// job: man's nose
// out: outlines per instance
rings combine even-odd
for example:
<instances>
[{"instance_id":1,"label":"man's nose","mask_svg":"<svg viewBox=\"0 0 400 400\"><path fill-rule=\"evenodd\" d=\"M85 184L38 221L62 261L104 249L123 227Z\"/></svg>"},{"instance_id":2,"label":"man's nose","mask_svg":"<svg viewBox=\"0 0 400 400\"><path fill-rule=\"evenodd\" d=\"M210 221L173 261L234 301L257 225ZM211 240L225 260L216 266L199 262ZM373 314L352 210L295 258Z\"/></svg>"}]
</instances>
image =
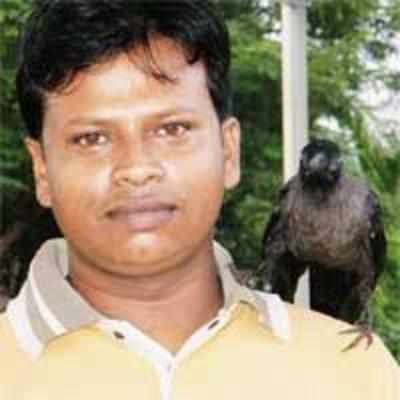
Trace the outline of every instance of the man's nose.
<instances>
[{"instance_id":1,"label":"man's nose","mask_svg":"<svg viewBox=\"0 0 400 400\"><path fill-rule=\"evenodd\" d=\"M116 185L123 186L131 186L135 187L144 186L151 183L159 182L164 177L165 173L163 165L161 161L152 156L150 149L147 149L146 146L141 143L136 143L133 145L128 145L118 153L118 158L114 164L113 175L113 181Z\"/></svg>"}]
</instances>

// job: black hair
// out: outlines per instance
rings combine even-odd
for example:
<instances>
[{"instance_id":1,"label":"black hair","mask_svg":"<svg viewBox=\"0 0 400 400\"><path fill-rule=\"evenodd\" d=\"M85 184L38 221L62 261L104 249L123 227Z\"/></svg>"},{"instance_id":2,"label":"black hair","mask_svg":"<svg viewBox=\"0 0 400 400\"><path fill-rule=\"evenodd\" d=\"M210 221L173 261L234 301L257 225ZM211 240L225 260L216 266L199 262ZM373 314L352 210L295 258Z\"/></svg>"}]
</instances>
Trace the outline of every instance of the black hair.
<instances>
[{"instance_id":1,"label":"black hair","mask_svg":"<svg viewBox=\"0 0 400 400\"><path fill-rule=\"evenodd\" d=\"M46 104L46 94L65 89L77 73L93 65L104 62L124 52L128 52L139 47L145 50L146 58L145 62L146 72L161 80L169 79L156 64L151 54L151 38L160 37L169 39L181 47L188 63L192 64L200 60L204 63L207 75L207 85L218 117L222 122L231 112L231 94L229 78L230 58L230 49L229 36L225 25L210 1L206 0L36 0L22 38L16 84L18 101L28 134L37 139L41 137Z\"/></svg>"}]
</instances>

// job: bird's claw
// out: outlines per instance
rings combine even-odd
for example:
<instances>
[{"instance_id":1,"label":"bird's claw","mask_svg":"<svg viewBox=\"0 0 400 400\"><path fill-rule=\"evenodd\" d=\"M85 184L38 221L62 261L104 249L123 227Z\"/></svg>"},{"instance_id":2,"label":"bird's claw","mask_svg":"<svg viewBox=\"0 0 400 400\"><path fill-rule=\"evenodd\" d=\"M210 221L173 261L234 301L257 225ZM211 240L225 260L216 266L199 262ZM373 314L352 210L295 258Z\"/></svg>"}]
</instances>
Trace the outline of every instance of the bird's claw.
<instances>
[{"instance_id":1,"label":"bird's claw","mask_svg":"<svg viewBox=\"0 0 400 400\"><path fill-rule=\"evenodd\" d=\"M338 332L342 335L345 334L356 334L358 333L357 337L348 345L342 350L342 352L346 352L358 346L361 341L365 339L367 341L366 345L366 349L367 349L372 345L373 341L373 333L371 329L369 327L360 325L357 325L353 328L352 328Z\"/></svg>"}]
</instances>

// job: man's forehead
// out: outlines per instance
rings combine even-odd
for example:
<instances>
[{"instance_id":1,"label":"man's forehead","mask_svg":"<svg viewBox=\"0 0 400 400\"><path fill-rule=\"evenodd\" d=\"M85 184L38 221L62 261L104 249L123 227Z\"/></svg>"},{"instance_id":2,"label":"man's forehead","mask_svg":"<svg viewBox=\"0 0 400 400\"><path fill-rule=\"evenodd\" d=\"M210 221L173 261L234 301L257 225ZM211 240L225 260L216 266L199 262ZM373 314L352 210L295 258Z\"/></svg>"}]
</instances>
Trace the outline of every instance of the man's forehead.
<instances>
[{"instance_id":1,"label":"man's forehead","mask_svg":"<svg viewBox=\"0 0 400 400\"><path fill-rule=\"evenodd\" d=\"M44 120L45 128L50 126L54 129L62 129L67 126L71 126L73 119L75 125L105 124L129 119L138 121L157 117L162 118L161 114L179 115L207 115L207 118L213 118L215 113L210 93L208 88L206 71L202 62L198 61L192 64L188 62L182 49L170 41L162 41L153 43L152 54L153 59L147 60L148 55L144 49L136 49L126 53L120 53L111 59L102 62L80 72L65 89L60 92L52 92L47 97L47 105ZM167 75L167 79L161 79L157 76L152 75L148 68L153 66L149 64L141 65L143 61L157 63L155 71L161 70Z\"/></svg>"},{"instance_id":2,"label":"man's forehead","mask_svg":"<svg viewBox=\"0 0 400 400\"><path fill-rule=\"evenodd\" d=\"M206 69L204 64L201 59L193 63L185 50L178 44L168 39L162 38L154 39L149 42L149 47L138 47L125 52L121 52L92 65L78 72L67 85L53 92L47 93L47 99L49 103L57 102L57 99L78 90L82 85L94 80L89 78L101 77L103 87L110 85L115 85L117 75L126 76L126 83L120 82L123 86L121 89L125 89L130 80L129 68L135 76L135 83L138 88L140 79L147 86L158 86L170 90L173 86L178 86L181 81L199 82L202 87L207 90L207 84Z\"/></svg>"}]
</instances>

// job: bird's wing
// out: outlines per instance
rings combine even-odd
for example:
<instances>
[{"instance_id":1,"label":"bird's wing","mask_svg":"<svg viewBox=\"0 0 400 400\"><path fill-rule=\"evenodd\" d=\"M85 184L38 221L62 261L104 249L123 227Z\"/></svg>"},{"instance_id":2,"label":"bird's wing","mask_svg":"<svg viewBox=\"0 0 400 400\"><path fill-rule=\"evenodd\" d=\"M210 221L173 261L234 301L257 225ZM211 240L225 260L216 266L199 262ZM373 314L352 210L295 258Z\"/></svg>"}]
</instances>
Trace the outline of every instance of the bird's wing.
<instances>
[{"instance_id":1,"label":"bird's wing","mask_svg":"<svg viewBox=\"0 0 400 400\"><path fill-rule=\"evenodd\" d=\"M281 210L278 206L271 214L265 229L262 242L263 244L263 248L264 248L274 235L278 226L281 225Z\"/></svg>"},{"instance_id":2,"label":"bird's wing","mask_svg":"<svg viewBox=\"0 0 400 400\"><path fill-rule=\"evenodd\" d=\"M288 221L291 207L291 201L296 192L298 182L295 177L282 187L280 192L278 206L271 215L264 233L263 244L263 261L261 265L263 273L264 287L268 290L278 294L286 301L293 302L296 289L299 277L304 273L305 265L292 254L288 245L288 239L290 234Z\"/></svg>"},{"instance_id":3,"label":"bird's wing","mask_svg":"<svg viewBox=\"0 0 400 400\"><path fill-rule=\"evenodd\" d=\"M386 255L386 249L387 245L383 222L382 217L382 213L380 205L377 196L374 192L370 191L367 197L367 206L369 222L370 226L369 231L369 242L372 253L372 256L375 267L375 283L378 278L382 272L384 266Z\"/></svg>"},{"instance_id":4,"label":"bird's wing","mask_svg":"<svg viewBox=\"0 0 400 400\"><path fill-rule=\"evenodd\" d=\"M287 214L286 206L287 202L287 198L293 187L295 183L295 178L292 178L282 187L279 193L279 199L278 204L275 208L271 214L265 229L262 242L265 249L268 241L272 240L276 235L277 233L282 231L285 225L285 222L287 217L286 212Z\"/></svg>"}]
</instances>

